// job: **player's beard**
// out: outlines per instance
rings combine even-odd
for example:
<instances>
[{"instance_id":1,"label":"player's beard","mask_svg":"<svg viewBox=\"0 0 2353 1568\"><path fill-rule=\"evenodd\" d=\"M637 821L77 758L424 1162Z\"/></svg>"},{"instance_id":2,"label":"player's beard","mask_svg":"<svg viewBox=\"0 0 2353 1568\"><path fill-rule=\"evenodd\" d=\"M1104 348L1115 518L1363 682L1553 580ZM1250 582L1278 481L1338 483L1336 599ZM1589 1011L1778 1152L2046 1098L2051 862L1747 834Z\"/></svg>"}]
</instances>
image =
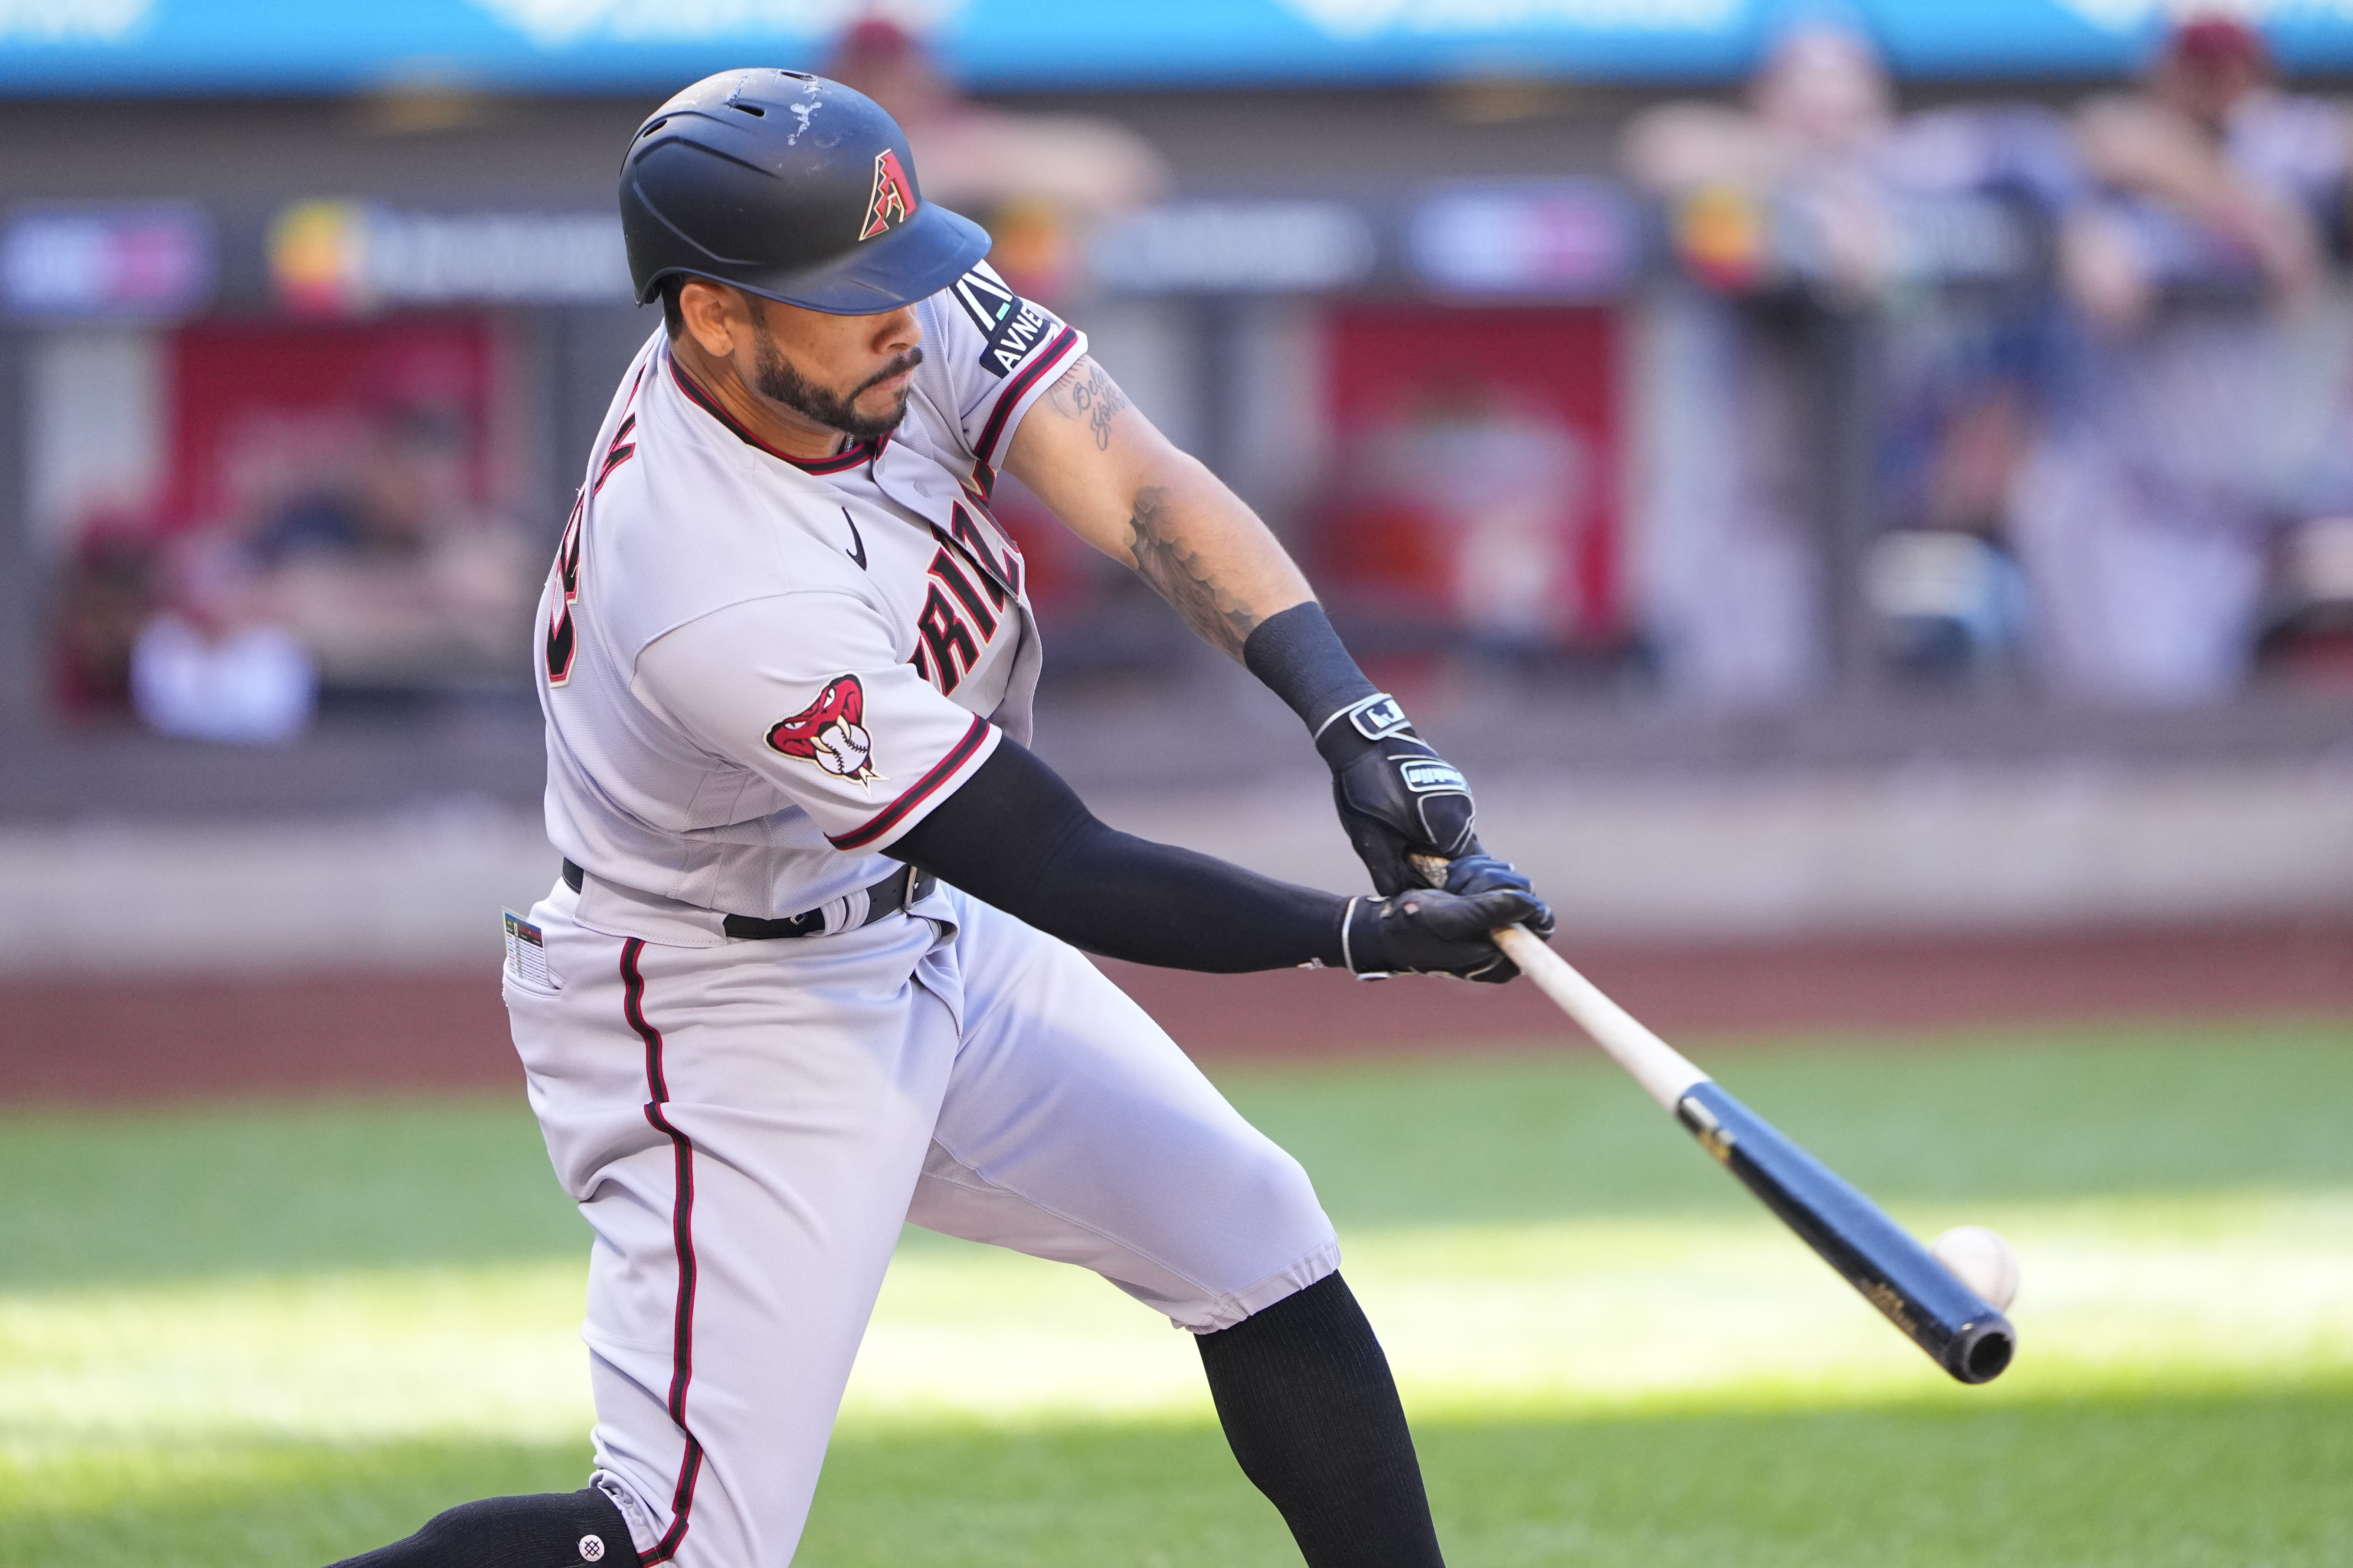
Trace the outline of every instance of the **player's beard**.
<instances>
[{"instance_id":1,"label":"player's beard","mask_svg":"<svg viewBox=\"0 0 2353 1568\"><path fill-rule=\"evenodd\" d=\"M887 415L872 416L860 413L856 405L860 395L881 382L921 364L924 356L920 346L911 348L843 396L808 382L786 361L765 328L754 326L756 384L760 393L822 425L844 433L854 441L875 441L892 433L903 419L911 388L902 388L893 397Z\"/></svg>"}]
</instances>

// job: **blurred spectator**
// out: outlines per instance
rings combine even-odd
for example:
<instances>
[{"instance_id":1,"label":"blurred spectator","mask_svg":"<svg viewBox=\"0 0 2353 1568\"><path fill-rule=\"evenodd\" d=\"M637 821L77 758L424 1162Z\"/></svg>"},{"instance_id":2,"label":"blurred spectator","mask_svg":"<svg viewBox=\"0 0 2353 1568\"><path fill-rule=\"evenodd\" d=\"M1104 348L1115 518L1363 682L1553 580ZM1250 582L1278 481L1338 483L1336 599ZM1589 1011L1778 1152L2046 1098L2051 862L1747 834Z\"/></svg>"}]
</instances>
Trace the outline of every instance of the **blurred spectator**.
<instances>
[{"instance_id":1,"label":"blurred spectator","mask_svg":"<svg viewBox=\"0 0 2353 1568\"><path fill-rule=\"evenodd\" d=\"M2353 515L2311 519L2287 534L2278 553L2274 583L2258 647L2259 660L2270 670L2305 685L2343 691L2353 689Z\"/></svg>"},{"instance_id":2,"label":"blurred spectator","mask_svg":"<svg viewBox=\"0 0 2353 1568\"><path fill-rule=\"evenodd\" d=\"M241 552L215 536L186 537L164 551L166 606L148 620L132 651L131 685L134 708L151 729L169 736L239 743L275 743L291 739L309 724L317 694L316 673L309 655L293 635L268 621L259 579Z\"/></svg>"},{"instance_id":3,"label":"blurred spectator","mask_svg":"<svg viewBox=\"0 0 2353 1568\"><path fill-rule=\"evenodd\" d=\"M1421 629L1484 657L1538 664L1579 642L1576 572L1582 531L1590 520L1594 460L1577 431L1556 411L1502 384L1467 381L1416 386L1398 409L1362 431L1339 478L1339 562L1330 575L1351 589L1357 615L1374 614L1384 638L1412 644L1411 624L1436 612L1443 620Z\"/></svg>"},{"instance_id":4,"label":"blurred spectator","mask_svg":"<svg viewBox=\"0 0 2353 1568\"><path fill-rule=\"evenodd\" d=\"M1336 620L1384 666L1388 683L1440 674L1439 656L1461 654L1557 678L1619 668L1630 652L1620 550L1618 384L1619 337L1611 314L1588 307L1504 306L1466 310L1447 304L1394 300L1338 305L1324 312L1317 351L1331 450L1310 526L1301 531L1310 569Z\"/></svg>"},{"instance_id":5,"label":"blurred spectator","mask_svg":"<svg viewBox=\"0 0 2353 1568\"><path fill-rule=\"evenodd\" d=\"M301 731L316 703L527 688L533 603L545 555L480 499L513 474L485 453L499 402L488 322L454 314L322 323L229 316L178 325L145 345L155 406L109 446L73 445L61 420L36 431L47 468L74 477L46 531L71 542L58 567L52 640L58 703L62 711L132 710L161 733L229 741L281 741ZM111 466L144 474L138 510L117 517L86 514ZM137 378L113 377L84 400L94 412L138 394Z\"/></svg>"},{"instance_id":6,"label":"blurred spectator","mask_svg":"<svg viewBox=\"0 0 2353 1568\"><path fill-rule=\"evenodd\" d=\"M260 617L284 627L309 651L327 689L366 691L413 690L520 679L536 573L520 530L479 507L468 495L468 430L461 417L430 407L382 411L364 424L347 468L331 468L327 484L295 493L248 526L241 543L259 578Z\"/></svg>"},{"instance_id":7,"label":"blurred spectator","mask_svg":"<svg viewBox=\"0 0 2353 1568\"><path fill-rule=\"evenodd\" d=\"M1785 33L1762 61L1745 106L1664 104L1633 119L1620 145L1628 176L1665 205L1670 242L1686 281L1655 291L1643 309L1649 435L1638 500L1644 618L1671 685L1707 701L1735 705L1788 703L1826 679L1828 599L1822 571L1832 515L1824 475L1846 460L1835 446L1868 413L1873 425L1874 523L1897 528L1865 557L1861 591L1884 626L1882 641L1905 667L1944 674L1998 659L2021 635L2016 574L2003 540L2008 487L2037 419L2040 323L2028 289L2037 215L2067 206L2080 184L2059 119L2027 108L1963 109L1898 118L1886 73L1869 40L1848 28L1812 19ZM1858 365L1839 321L1871 314L1877 353Z\"/></svg>"},{"instance_id":8,"label":"blurred spectator","mask_svg":"<svg viewBox=\"0 0 2353 1568\"><path fill-rule=\"evenodd\" d=\"M2031 625L2031 595L2010 536L2010 497L2020 468L2040 435L2054 358L2055 320L2037 275L2024 267L2017 281L1998 289L1946 289L1879 313L1868 391L1875 470L1871 525L1876 531L1862 558L1862 593L1879 654L1901 674L1946 681L2016 674Z\"/></svg>"},{"instance_id":9,"label":"blurred spectator","mask_svg":"<svg viewBox=\"0 0 2353 1568\"><path fill-rule=\"evenodd\" d=\"M1155 199L1168 183L1164 162L1141 137L1118 122L1089 116L1019 114L973 103L946 81L921 43L892 22L870 19L849 29L824 73L870 96L892 114L907 133L923 195L984 224L995 242L988 261L1019 294L1055 302L1079 283L1086 237L1103 220Z\"/></svg>"},{"instance_id":10,"label":"blurred spectator","mask_svg":"<svg viewBox=\"0 0 2353 1568\"><path fill-rule=\"evenodd\" d=\"M55 644L58 706L68 715L130 710L160 734L218 741L269 743L290 738L308 724L317 683L309 657L292 636L270 623L253 566L233 542L217 535L164 536L153 523L129 516L100 514L84 520L62 573Z\"/></svg>"},{"instance_id":11,"label":"blurred spectator","mask_svg":"<svg viewBox=\"0 0 2353 1568\"><path fill-rule=\"evenodd\" d=\"M2239 20L2212 17L2189 21L2174 31L2140 92L2097 98L2082 108L2076 122L2082 154L2089 173L2115 197L2137 198L2194 224L2203 232L2184 233L2127 200L2086 205L2067 226L2062 256L2071 293L2088 316L2112 329L2137 326L2158 302L2166 285L2222 282L2234 264L2280 302L2308 300L2325 277L2317 208L2340 195L2347 153L2346 121L2335 106L2275 91L2267 48L2259 32Z\"/></svg>"},{"instance_id":12,"label":"blurred spectator","mask_svg":"<svg viewBox=\"0 0 2353 1568\"><path fill-rule=\"evenodd\" d=\"M151 529L133 518L98 514L82 520L73 533L74 544L59 571L53 618L53 690L58 710L70 716L123 710L131 700L132 649L155 605L155 547Z\"/></svg>"},{"instance_id":13,"label":"blurred spectator","mask_svg":"<svg viewBox=\"0 0 2353 1568\"><path fill-rule=\"evenodd\" d=\"M2084 162L2099 187L2071 214L2062 237L2063 278L2085 325L2064 391L2015 489L2012 521L2036 591L2039 657L2058 690L2096 700L2166 703L2216 698L2235 689L2251 667L2267 573L2283 524L2345 505L2345 402L2353 350L2343 296L2326 271L2321 215L2344 201L2348 122L2337 107L2278 92L2262 36L2240 21L2208 17L2177 26L2138 92L2091 100L2075 122Z\"/></svg>"},{"instance_id":14,"label":"blurred spectator","mask_svg":"<svg viewBox=\"0 0 2353 1568\"><path fill-rule=\"evenodd\" d=\"M1758 281L1771 262L1768 205L1801 215L1820 248L1824 279L1835 289L1860 294L1873 289L1886 269L1892 246L1885 213L1877 197L1874 161L1894 122L1893 95L1884 69L1869 40L1843 27L1813 21L1788 30L1768 52L1752 81L1746 109L1695 103L1668 103L1645 111L1630 122L1621 145L1621 163L1635 184L1669 201L1679 247L1717 281L1739 288Z\"/></svg>"},{"instance_id":15,"label":"blurred spectator","mask_svg":"<svg viewBox=\"0 0 2353 1568\"><path fill-rule=\"evenodd\" d=\"M1693 277L1714 290L1671 286L1646 302L1641 337L1652 405L1639 422L1648 441L1635 498L1639 613L1672 689L1710 704L1757 706L1790 703L1816 689L1824 675L1822 563L1800 479L1800 358L1784 311L1746 304L1736 296L1767 286L1774 267L1771 205L1784 199L1813 217L1838 287L1862 288L1877 273L1886 243L1861 163L1893 120L1886 76L1866 41L1845 30L1812 24L1787 33L1763 61L1745 108L1675 102L1648 110L1628 125L1620 152L1628 176L1667 205L1672 237Z\"/></svg>"}]
</instances>

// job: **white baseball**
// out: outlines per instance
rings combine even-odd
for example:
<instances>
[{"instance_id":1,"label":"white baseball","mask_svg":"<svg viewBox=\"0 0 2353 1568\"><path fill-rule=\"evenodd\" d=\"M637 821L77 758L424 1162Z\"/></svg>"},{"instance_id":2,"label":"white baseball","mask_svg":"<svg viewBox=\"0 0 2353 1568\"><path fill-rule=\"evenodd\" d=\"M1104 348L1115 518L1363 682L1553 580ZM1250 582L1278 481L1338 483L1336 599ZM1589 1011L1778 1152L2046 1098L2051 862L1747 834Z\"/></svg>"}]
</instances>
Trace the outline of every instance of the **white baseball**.
<instances>
[{"instance_id":1,"label":"white baseball","mask_svg":"<svg viewBox=\"0 0 2353 1568\"><path fill-rule=\"evenodd\" d=\"M1997 1309L2006 1310L2017 1296L2021 1280L2019 1261L2010 1244L1998 1233L1979 1226L1962 1226L1946 1231L1929 1245L1929 1253L1959 1280Z\"/></svg>"}]
</instances>

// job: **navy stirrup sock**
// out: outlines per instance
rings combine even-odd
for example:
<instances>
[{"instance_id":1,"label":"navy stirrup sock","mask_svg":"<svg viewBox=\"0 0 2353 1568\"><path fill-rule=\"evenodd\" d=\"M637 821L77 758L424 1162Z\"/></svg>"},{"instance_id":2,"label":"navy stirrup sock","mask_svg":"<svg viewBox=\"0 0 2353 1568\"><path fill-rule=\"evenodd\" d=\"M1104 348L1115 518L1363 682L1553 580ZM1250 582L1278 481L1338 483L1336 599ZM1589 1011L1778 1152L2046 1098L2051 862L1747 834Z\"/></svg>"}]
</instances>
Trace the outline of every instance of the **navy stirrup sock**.
<instances>
[{"instance_id":1,"label":"navy stirrup sock","mask_svg":"<svg viewBox=\"0 0 2353 1568\"><path fill-rule=\"evenodd\" d=\"M494 1499L464 1504L438 1515L411 1537L345 1561L333 1568L641 1568L625 1519L612 1500L594 1488L576 1492Z\"/></svg>"},{"instance_id":2,"label":"navy stirrup sock","mask_svg":"<svg viewBox=\"0 0 2353 1568\"><path fill-rule=\"evenodd\" d=\"M1290 1527L1309 1568L1443 1568L1410 1434L1385 1355L1352 1293L1336 1273L1224 1331L1198 1336L1198 1342L1221 1425L1246 1476L1272 1501Z\"/></svg>"}]
</instances>

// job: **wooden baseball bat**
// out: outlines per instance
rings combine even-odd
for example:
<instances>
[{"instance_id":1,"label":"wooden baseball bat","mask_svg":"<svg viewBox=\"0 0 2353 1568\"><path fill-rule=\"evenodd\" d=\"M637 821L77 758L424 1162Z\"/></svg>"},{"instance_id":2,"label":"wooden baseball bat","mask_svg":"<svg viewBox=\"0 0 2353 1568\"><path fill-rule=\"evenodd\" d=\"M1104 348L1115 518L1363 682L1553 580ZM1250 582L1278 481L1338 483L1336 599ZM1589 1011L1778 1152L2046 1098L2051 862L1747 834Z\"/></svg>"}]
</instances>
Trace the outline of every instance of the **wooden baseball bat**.
<instances>
[{"instance_id":1,"label":"wooden baseball bat","mask_svg":"<svg viewBox=\"0 0 2353 1568\"><path fill-rule=\"evenodd\" d=\"M1956 1380L1980 1384L1999 1375L2013 1358L2016 1332L2002 1312L1961 1283L1866 1196L1730 1095L1526 930L1515 926L1494 932L1496 942L1525 975L1805 1242Z\"/></svg>"}]
</instances>

